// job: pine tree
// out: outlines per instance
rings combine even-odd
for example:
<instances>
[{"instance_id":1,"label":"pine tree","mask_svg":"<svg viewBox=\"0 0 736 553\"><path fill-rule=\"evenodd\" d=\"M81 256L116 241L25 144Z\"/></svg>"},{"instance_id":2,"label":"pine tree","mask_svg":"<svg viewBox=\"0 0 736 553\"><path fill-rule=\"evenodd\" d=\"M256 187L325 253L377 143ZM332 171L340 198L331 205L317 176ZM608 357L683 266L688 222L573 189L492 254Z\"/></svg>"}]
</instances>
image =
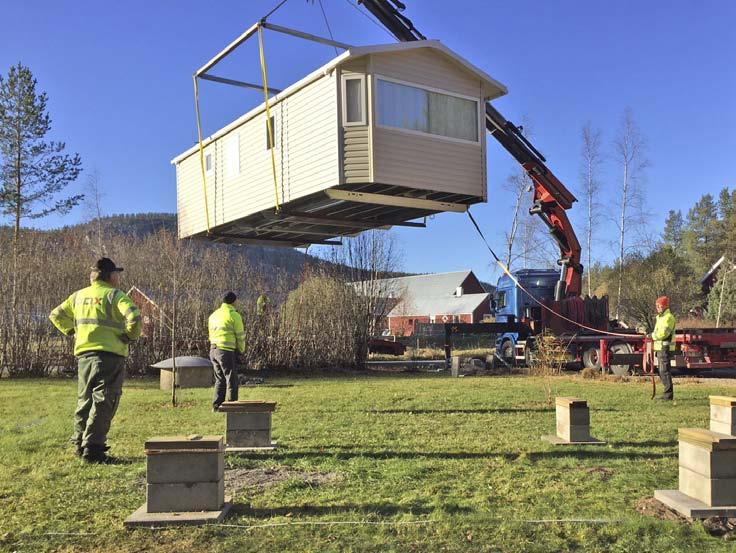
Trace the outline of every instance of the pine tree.
<instances>
[{"instance_id":1,"label":"pine tree","mask_svg":"<svg viewBox=\"0 0 736 553\"><path fill-rule=\"evenodd\" d=\"M664 229L662 236L663 243L667 246L671 247L675 253L681 252L680 251L682 244L684 228L685 224L684 219L680 210L670 210L666 219Z\"/></svg>"},{"instance_id":2,"label":"pine tree","mask_svg":"<svg viewBox=\"0 0 736 553\"><path fill-rule=\"evenodd\" d=\"M683 235L683 245L695 273L702 276L718 258L723 254L720 250L721 245L718 240L718 207L711 194L705 194L700 199L688 212L686 229Z\"/></svg>"},{"instance_id":3,"label":"pine tree","mask_svg":"<svg viewBox=\"0 0 736 553\"><path fill-rule=\"evenodd\" d=\"M38 219L53 213L65 214L81 201L84 196L74 195L60 198L56 197L79 175L82 163L78 154L71 155L63 154L65 143L44 140L51 127L51 119L47 111L47 94L36 90L37 82L29 68L19 63L9 69L6 79L0 75L0 216L11 216L13 223L13 281L11 297L12 325L17 322L17 296L18 258L21 253L20 242L21 220L26 219Z\"/></svg>"}]
</instances>

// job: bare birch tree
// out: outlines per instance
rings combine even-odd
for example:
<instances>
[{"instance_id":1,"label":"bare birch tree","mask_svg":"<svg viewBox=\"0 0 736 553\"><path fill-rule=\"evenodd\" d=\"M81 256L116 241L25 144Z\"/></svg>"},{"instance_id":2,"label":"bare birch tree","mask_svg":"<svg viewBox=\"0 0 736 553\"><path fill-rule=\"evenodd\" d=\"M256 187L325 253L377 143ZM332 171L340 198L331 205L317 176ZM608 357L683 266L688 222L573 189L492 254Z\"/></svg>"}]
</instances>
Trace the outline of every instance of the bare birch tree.
<instances>
[{"instance_id":1,"label":"bare birch tree","mask_svg":"<svg viewBox=\"0 0 736 553\"><path fill-rule=\"evenodd\" d=\"M103 215L102 202L104 195L102 188L102 179L99 171L96 169L88 176L85 192L84 206L88 220L96 235L91 240L88 232L85 238L92 246L96 254L100 257L108 255L104 240L103 224L102 219Z\"/></svg>"},{"instance_id":2,"label":"bare birch tree","mask_svg":"<svg viewBox=\"0 0 736 553\"><path fill-rule=\"evenodd\" d=\"M594 128L589 121L582 128L581 134L582 142L582 163L581 174L583 198L586 207L585 246L587 260L586 265L589 270L592 266L592 251L594 228L595 224L598 220L598 214L600 205L597 199L600 192L599 172L602 161L601 144L601 130ZM593 293L592 273L588 270L587 279L588 296L592 297Z\"/></svg>"},{"instance_id":3,"label":"bare birch tree","mask_svg":"<svg viewBox=\"0 0 736 553\"><path fill-rule=\"evenodd\" d=\"M644 216L643 205L643 196L640 183L644 171L649 164L645 154L646 142L635 120L631 108L626 108L622 117L619 132L614 142L614 154L621 167L622 172L621 191L619 198L619 205L620 209L617 223L619 232L618 251L618 279L617 286L616 319L620 314L620 300L622 295L627 232L629 226L636 221L643 223Z\"/></svg>"}]
</instances>

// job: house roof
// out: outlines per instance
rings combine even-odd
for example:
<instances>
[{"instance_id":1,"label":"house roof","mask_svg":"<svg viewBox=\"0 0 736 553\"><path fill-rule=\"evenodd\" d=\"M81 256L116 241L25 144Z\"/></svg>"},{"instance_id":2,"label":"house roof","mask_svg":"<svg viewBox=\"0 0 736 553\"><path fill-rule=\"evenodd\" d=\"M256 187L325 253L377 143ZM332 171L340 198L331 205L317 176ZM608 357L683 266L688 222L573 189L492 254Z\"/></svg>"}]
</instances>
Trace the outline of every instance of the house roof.
<instances>
[{"instance_id":1,"label":"house roof","mask_svg":"<svg viewBox=\"0 0 736 553\"><path fill-rule=\"evenodd\" d=\"M482 83L483 97L489 101L507 94L508 90L505 85L496 80L455 52L445 46L437 40L424 40L418 41L352 47L269 99L269 108L330 72L340 65L366 55L397 52L426 48L440 53L456 65L476 75ZM217 131L202 141L203 147L263 112L266 107L264 102L246 113L228 125ZM171 164L176 164L182 161L199 150L199 144L196 144L171 160Z\"/></svg>"},{"instance_id":2,"label":"house roof","mask_svg":"<svg viewBox=\"0 0 736 553\"><path fill-rule=\"evenodd\" d=\"M459 271L440 273L416 275L369 281L364 281L352 283L356 290L365 293L371 291L382 297L407 298L412 297L416 298L430 296L452 296L458 287L472 274L471 270Z\"/></svg>"},{"instance_id":3,"label":"house roof","mask_svg":"<svg viewBox=\"0 0 736 553\"><path fill-rule=\"evenodd\" d=\"M490 294L486 293L479 293L477 294L464 294L461 296L448 295L440 296L421 296L414 298L410 297L397 304L388 314L389 317L399 317L425 315L453 315L470 314L482 304L489 302Z\"/></svg>"}]
</instances>

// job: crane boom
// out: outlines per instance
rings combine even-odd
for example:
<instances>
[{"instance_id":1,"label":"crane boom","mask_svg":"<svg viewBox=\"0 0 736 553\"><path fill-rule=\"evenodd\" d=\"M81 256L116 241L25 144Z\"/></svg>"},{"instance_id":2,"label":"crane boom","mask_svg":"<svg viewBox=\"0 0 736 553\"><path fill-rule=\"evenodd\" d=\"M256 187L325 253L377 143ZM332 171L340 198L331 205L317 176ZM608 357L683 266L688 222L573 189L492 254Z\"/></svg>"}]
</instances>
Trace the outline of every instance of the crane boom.
<instances>
[{"instance_id":1,"label":"crane boom","mask_svg":"<svg viewBox=\"0 0 736 553\"><path fill-rule=\"evenodd\" d=\"M561 267L560 279L555 289L555 300L560 301L566 298L577 297L581 294L583 267L580 262L581 248L566 212L577 199L544 164L546 160L521 132L519 127L506 119L489 103L485 103L486 129L520 164L533 181L533 203L529 213L538 215L549 229L560 250L560 257L558 262ZM401 11L407 7L399 0L358 0L390 32L401 42L423 40L427 39Z\"/></svg>"}]
</instances>

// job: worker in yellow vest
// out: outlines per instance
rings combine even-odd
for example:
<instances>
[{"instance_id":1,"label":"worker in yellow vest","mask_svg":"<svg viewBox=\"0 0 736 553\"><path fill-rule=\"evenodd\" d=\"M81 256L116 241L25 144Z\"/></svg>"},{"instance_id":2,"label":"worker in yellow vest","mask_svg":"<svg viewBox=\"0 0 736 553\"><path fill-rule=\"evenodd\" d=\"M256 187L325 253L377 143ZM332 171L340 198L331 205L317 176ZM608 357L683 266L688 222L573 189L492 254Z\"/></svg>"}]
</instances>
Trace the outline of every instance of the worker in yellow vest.
<instances>
[{"instance_id":1,"label":"worker in yellow vest","mask_svg":"<svg viewBox=\"0 0 736 553\"><path fill-rule=\"evenodd\" d=\"M224 296L222 305L211 314L208 321L209 340L211 344L210 357L213 367L215 381L213 403L213 411L217 411L219 407L225 400L226 392L229 401L238 401L238 374L237 367L238 355L242 356L245 352L245 337L242 317L235 308L236 295L230 291Z\"/></svg>"},{"instance_id":2,"label":"worker in yellow vest","mask_svg":"<svg viewBox=\"0 0 736 553\"><path fill-rule=\"evenodd\" d=\"M123 270L108 258L100 258L91 269L90 278L91 285L74 293L52 311L49 317L52 323L65 335L75 337L74 353L78 361L78 398L75 416L75 428L72 440L76 448L76 454L91 463L105 463L113 461L107 454L107 435L120 401L124 377L124 362L129 353L129 344L140 337L142 327L140 310L125 293L118 289L119 275Z\"/></svg>"},{"instance_id":3,"label":"worker in yellow vest","mask_svg":"<svg viewBox=\"0 0 736 553\"><path fill-rule=\"evenodd\" d=\"M675 334L676 320L669 308L669 299L665 296L657 298L655 305L657 313L654 331L652 332L651 337L654 342L654 350L657 357L660 379L664 388L663 393L658 399L668 401L673 400L673 381L670 367L670 363L675 351Z\"/></svg>"}]
</instances>

